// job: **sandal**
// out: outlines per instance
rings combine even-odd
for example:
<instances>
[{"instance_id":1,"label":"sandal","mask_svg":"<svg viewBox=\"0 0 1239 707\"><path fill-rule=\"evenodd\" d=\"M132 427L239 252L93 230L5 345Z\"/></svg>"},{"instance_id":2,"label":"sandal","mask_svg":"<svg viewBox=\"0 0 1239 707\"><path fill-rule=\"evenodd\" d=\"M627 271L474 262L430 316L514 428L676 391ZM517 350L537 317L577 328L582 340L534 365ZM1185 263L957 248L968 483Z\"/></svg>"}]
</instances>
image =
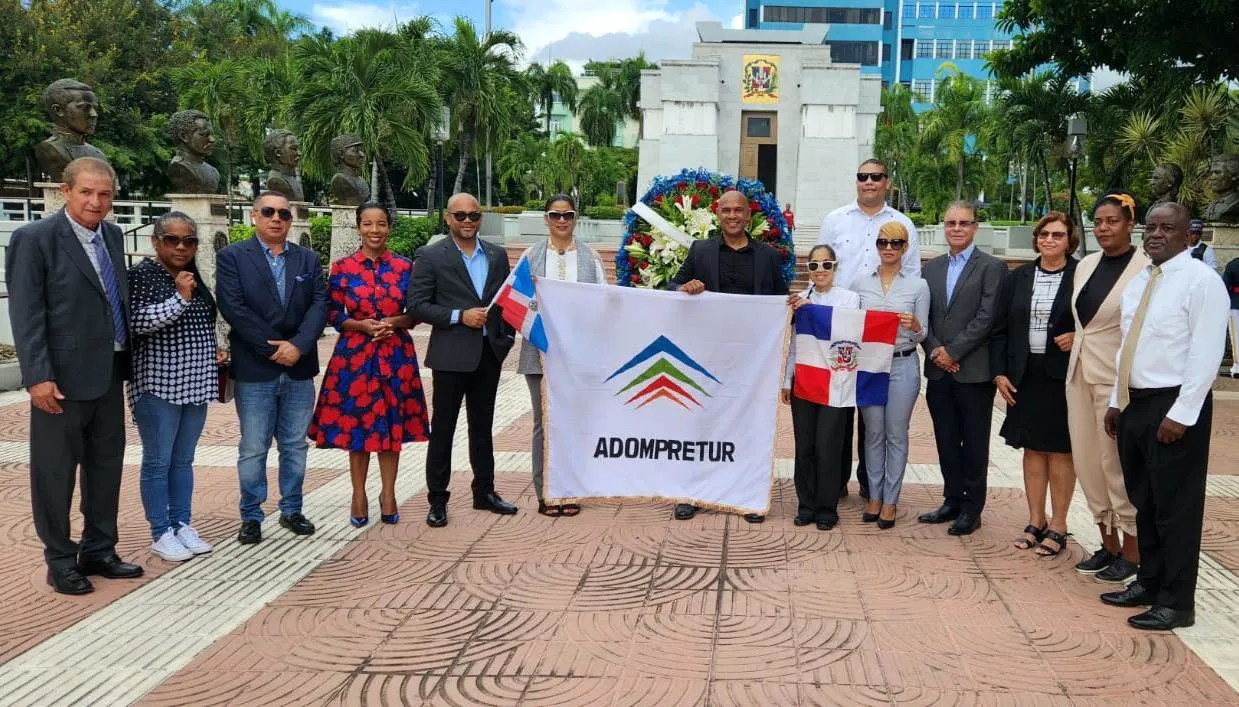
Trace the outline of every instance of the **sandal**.
<instances>
[{"instance_id":1,"label":"sandal","mask_svg":"<svg viewBox=\"0 0 1239 707\"><path fill-rule=\"evenodd\" d=\"M560 515L567 517L577 516L581 511L581 507L579 504L572 503L568 504L565 504L560 507L561 510Z\"/></svg>"},{"instance_id":2,"label":"sandal","mask_svg":"<svg viewBox=\"0 0 1239 707\"><path fill-rule=\"evenodd\" d=\"M564 515L564 507L561 505L548 505L543 502L539 502L538 509L539 514L550 517L559 517Z\"/></svg>"},{"instance_id":3,"label":"sandal","mask_svg":"<svg viewBox=\"0 0 1239 707\"><path fill-rule=\"evenodd\" d=\"M1043 539L1037 546L1034 551L1037 556L1047 558L1054 557L1061 553L1067 546L1067 534L1052 530L1046 530ZM1055 549L1044 544L1047 540L1055 543L1059 546Z\"/></svg>"},{"instance_id":4,"label":"sandal","mask_svg":"<svg viewBox=\"0 0 1239 707\"><path fill-rule=\"evenodd\" d=\"M1031 549L1039 543L1046 535L1046 526L1037 527L1030 524L1022 531L1024 535L1013 542L1013 546L1017 549L1023 550L1027 550ZM1031 541L1028 536L1033 536Z\"/></svg>"}]
</instances>

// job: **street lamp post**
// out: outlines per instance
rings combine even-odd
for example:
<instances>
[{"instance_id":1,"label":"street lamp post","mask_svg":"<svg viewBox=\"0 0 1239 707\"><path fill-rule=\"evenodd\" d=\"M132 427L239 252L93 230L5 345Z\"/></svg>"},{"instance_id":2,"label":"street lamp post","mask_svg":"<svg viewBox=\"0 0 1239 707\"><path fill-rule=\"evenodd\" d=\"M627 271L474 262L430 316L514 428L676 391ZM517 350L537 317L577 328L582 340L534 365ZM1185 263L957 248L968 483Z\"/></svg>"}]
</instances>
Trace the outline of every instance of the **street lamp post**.
<instances>
[{"instance_id":1,"label":"street lamp post","mask_svg":"<svg viewBox=\"0 0 1239 707\"><path fill-rule=\"evenodd\" d=\"M439 123L436 127L435 137L437 145L436 158L436 164L435 205L427 205L437 210L437 228L439 233L444 233L445 226L443 209L444 210L445 197L443 193L444 187L444 144L450 137L450 107L442 105Z\"/></svg>"},{"instance_id":2,"label":"street lamp post","mask_svg":"<svg viewBox=\"0 0 1239 707\"><path fill-rule=\"evenodd\" d=\"M1077 114L1072 116L1068 120L1068 151L1070 158L1069 181L1069 216L1080 234L1079 247L1079 253L1081 257L1087 254L1087 240L1084 232L1082 216L1079 212L1079 208L1077 192L1077 170L1079 157L1083 154L1085 137L1087 133L1087 120Z\"/></svg>"}]
</instances>

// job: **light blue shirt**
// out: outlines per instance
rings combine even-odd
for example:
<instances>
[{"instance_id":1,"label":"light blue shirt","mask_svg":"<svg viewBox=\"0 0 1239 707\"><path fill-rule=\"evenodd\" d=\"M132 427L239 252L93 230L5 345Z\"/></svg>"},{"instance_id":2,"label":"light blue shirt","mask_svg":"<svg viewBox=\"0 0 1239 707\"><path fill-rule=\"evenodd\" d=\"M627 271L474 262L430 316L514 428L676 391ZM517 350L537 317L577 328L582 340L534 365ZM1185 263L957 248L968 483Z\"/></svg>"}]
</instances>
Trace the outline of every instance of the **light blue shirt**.
<instances>
[{"instance_id":1,"label":"light blue shirt","mask_svg":"<svg viewBox=\"0 0 1239 707\"><path fill-rule=\"evenodd\" d=\"M957 255L952 255L948 253L948 262L946 284L946 290L947 304L949 305L955 288L959 278L965 266L975 251L975 243L972 243Z\"/></svg>"},{"instance_id":2,"label":"light blue shirt","mask_svg":"<svg viewBox=\"0 0 1239 707\"><path fill-rule=\"evenodd\" d=\"M275 254L270 247L260 240L260 244L273 276L281 304L287 305L286 284L286 280L287 243L284 249L279 254Z\"/></svg>"},{"instance_id":3,"label":"light blue shirt","mask_svg":"<svg viewBox=\"0 0 1239 707\"><path fill-rule=\"evenodd\" d=\"M478 297L482 298L486 280L488 276L489 264L487 255L480 242L475 240L475 247L472 256L465 254L453 240L452 245L459 251ZM457 309L452 311L451 320L452 325L459 323L461 310Z\"/></svg>"}]
</instances>

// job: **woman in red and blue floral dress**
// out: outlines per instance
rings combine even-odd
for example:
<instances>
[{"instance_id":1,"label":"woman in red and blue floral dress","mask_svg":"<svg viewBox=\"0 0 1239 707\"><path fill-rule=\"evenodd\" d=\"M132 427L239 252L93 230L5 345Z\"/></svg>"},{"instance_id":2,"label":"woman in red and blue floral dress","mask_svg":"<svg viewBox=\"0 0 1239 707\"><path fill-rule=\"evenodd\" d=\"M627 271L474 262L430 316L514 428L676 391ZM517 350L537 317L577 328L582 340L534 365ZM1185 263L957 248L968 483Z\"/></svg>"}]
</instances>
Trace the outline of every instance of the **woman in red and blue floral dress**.
<instances>
[{"instance_id":1,"label":"woman in red and blue floral dress","mask_svg":"<svg viewBox=\"0 0 1239 707\"><path fill-rule=\"evenodd\" d=\"M428 416L414 345L409 332L417 323L404 314L405 293L413 267L411 261L387 250L390 219L383 205L367 202L356 209L361 241L359 251L332 264L329 286L329 323L341 332L326 372L308 434L318 448L348 449L353 492L350 519L355 528L368 524L368 500L365 487L371 452L378 455L382 486L380 498L382 523L394 524L399 520L394 487L402 444L429 440Z\"/></svg>"}]
</instances>

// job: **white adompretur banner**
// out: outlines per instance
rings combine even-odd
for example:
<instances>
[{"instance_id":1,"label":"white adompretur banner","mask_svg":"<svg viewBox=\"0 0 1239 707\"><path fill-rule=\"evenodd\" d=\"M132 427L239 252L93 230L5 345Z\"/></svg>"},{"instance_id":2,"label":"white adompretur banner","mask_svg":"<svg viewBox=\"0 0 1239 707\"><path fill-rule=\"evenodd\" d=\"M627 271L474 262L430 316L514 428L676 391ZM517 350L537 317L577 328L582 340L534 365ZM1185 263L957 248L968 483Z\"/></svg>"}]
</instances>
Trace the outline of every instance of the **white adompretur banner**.
<instances>
[{"instance_id":1,"label":"white adompretur banner","mask_svg":"<svg viewBox=\"0 0 1239 707\"><path fill-rule=\"evenodd\" d=\"M691 503L738 512L766 513L769 507L778 398L788 320L786 297L680 293L573 283L540 278L537 283L537 301L549 343L544 359L547 502L558 503L597 500L641 499Z\"/></svg>"}]
</instances>

